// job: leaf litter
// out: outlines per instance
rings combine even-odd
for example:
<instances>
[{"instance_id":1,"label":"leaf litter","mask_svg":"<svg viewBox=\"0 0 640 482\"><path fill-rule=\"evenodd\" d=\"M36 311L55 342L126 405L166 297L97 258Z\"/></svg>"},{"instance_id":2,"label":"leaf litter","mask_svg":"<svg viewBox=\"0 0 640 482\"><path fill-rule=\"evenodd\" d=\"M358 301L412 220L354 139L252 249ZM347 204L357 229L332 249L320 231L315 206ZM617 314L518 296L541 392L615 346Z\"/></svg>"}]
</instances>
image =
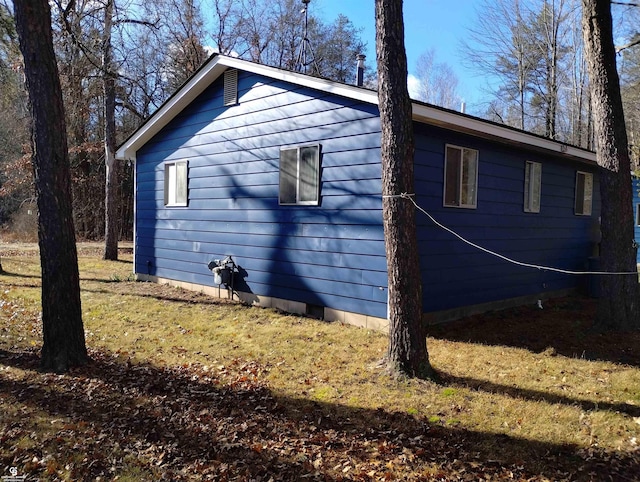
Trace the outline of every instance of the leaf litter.
<instances>
[{"instance_id":1,"label":"leaf litter","mask_svg":"<svg viewBox=\"0 0 640 482\"><path fill-rule=\"evenodd\" d=\"M14 466L31 480L146 480L294 481L463 480L637 480L640 469L640 451L635 436L625 450L614 451L599 448L596 440L590 446L544 443L509 435L464 429L451 419L444 424L434 418L393 410L392 406L376 409L345 407L308 398L283 395L269 387L269 372L289 363L283 359L272 364L241 357L203 364L190 362L186 352L182 363L168 365L137 359L125 350L113 352L103 348L90 350L91 364L62 375L40 373L34 339L39 338L39 316L7 297L0 296L2 319L20 324L24 339L8 336L3 344L5 326L0 326L0 476ZM506 455L512 446L520 446L531 457L518 461ZM178 334L191 335L190 328L178 326ZM489 444L494 448L488 453L482 449ZM585 428L591 422L585 415Z\"/></svg>"},{"instance_id":2,"label":"leaf litter","mask_svg":"<svg viewBox=\"0 0 640 482\"><path fill-rule=\"evenodd\" d=\"M234 359L228 366L208 366L195 363L163 367L133 362L119 354L92 350L91 364L64 375L38 373L36 352L29 350L18 353L0 352L2 402L19 407L19 415L0 428L1 465L18 467L23 474L42 480L115 480L133 473L135 480L254 480L358 480L604 480L615 475L633 480L640 466L638 458L594 450L583 451L563 446L539 454L547 468L544 473L532 472L527 462L513 463L484 459L473 451L475 434L431 424L425 419L382 410L353 412L352 417L339 416L324 404L283 399L271 392L264 379L270 368L249 360ZM51 419L46 430L31 431L38 416ZM504 444L518 442L505 436Z\"/></svg>"}]
</instances>

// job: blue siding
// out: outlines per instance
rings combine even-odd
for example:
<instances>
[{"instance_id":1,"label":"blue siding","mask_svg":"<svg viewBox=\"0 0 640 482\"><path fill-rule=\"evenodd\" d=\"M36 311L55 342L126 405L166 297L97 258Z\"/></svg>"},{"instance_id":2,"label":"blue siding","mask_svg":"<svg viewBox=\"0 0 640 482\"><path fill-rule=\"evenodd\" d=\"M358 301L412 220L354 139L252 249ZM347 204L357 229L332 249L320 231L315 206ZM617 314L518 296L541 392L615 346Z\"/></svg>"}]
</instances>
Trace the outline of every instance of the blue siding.
<instances>
[{"instance_id":1,"label":"blue siding","mask_svg":"<svg viewBox=\"0 0 640 482\"><path fill-rule=\"evenodd\" d=\"M239 72L239 104L224 108L222 101L222 79L216 81L137 153L136 272L203 285L213 285L213 277L206 267L210 259L232 255L242 269L239 290L258 295L275 297L386 318L387 276L381 209L380 127L377 107L252 74ZM523 262L583 271L591 251L590 231L599 214L598 178L594 176L593 216L574 216L575 170L596 172L585 165L416 123L416 201L436 219L477 244ZM586 282L583 278L515 266L464 244L417 213L425 313L578 286ZM280 206L278 202L278 171L280 147L307 143L322 144L321 201L320 206ZM478 203L476 209L443 208L444 151L447 143L479 150ZM189 160L188 207L165 208L163 204L163 161ZM527 159L543 163L541 213L523 212L524 172ZM634 203L638 203L638 183L634 180ZM636 236L640 240L640 227L636 226Z\"/></svg>"},{"instance_id":2,"label":"blue siding","mask_svg":"<svg viewBox=\"0 0 640 482\"><path fill-rule=\"evenodd\" d=\"M381 216L380 129L377 108L247 73L239 72L239 105L222 107L222 81L215 82L137 153L136 272L205 285L213 285L213 277L206 267L209 260L231 254L242 269L241 290L258 295L276 297L386 318L386 264ZM321 206L278 206L278 168L280 147L304 143L320 143L322 147ZM189 160L189 202L187 208L165 208L163 202L163 161Z\"/></svg>"},{"instance_id":3,"label":"blue siding","mask_svg":"<svg viewBox=\"0 0 640 482\"><path fill-rule=\"evenodd\" d=\"M585 270L591 252L590 229L598 219L599 201L598 178L594 176L593 216L574 216L574 194L576 170L596 172L584 165L516 148L496 144L429 126L416 125L416 188L418 203L437 220L469 240L488 249L522 262L571 270ZM583 286L586 281L583 276L573 276L517 266L485 253L464 243L435 225L422 213L417 217L423 279L424 311L429 312L556 290ZM447 143L479 150L478 196L476 209L443 207L444 150ZM540 213L525 213L523 207L524 173L526 160L542 162L542 192Z\"/></svg>"}]
</instances>

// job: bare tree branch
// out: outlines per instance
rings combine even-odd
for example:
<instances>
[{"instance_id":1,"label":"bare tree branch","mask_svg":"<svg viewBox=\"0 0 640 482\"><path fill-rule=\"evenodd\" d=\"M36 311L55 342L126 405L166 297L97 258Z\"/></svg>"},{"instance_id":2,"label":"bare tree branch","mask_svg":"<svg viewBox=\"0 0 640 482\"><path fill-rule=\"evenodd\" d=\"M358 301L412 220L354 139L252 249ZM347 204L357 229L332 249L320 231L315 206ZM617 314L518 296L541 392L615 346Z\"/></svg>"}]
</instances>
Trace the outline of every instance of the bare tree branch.
<instances>
[{"instance_id":1,"label":"bare tree branch","mask_svg":"<svg viewBox=\"0 0 640 482\"><path fill-rule=\"evenodd\" d=\"M628 43L621 46L620 46L615 47L616 54L617 53L623 52L622 51L640 44L640 34L636 34L632 40Z\"/></svg>"},{"instance_id":2,"label":"bare tree branch","mask_svg":"<svg viewBox=\"0 0 640 482\"><path fill-rule=\"evenodd\" d=\"M93 54L84 44L80 39L78 39L69 21L69 15L71 14L71 10L75 4L75 0L71 0L67 6L68 7L63 7L60 1L56 0L55 3L61 13L61 17L64 23L64 27L67 32L76 46L82 51L86 58L92 66L102 72L103 68L101 62L94 59Z\"/></svg>"},{"instance_id":3,"label":"bare tree branch","mask_svg":"<svg viewBox=\"0 0 640 482\"><path fill-rule=\"evenodd\" d=\"M632 2L625 2L615 1L611 1L611 4L614 5L618 5L636 7L640 7L640 3Z\"/></svg>"},{"instance_id":4,"label":"bare tree branch","mask_svg":"<svg viewBox=\"0 0 640 482\"><path fill-rule=\"evenodd\" d=\"M159 20L157 19L153 22L144 21L135 19L121 19L116 21L115 20L114 24L132 24L145 26L155 28L153 29L158 29Z\"/></svg>"}]
</instances>

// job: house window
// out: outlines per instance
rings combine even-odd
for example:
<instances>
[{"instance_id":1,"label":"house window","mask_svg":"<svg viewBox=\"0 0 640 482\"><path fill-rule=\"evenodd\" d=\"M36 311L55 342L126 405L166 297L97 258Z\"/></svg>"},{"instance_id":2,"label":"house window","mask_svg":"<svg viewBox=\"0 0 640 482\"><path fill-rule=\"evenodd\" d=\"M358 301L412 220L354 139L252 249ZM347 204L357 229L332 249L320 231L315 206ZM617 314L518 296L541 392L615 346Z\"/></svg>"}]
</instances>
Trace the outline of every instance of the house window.
<instances>
[{"instance_id":1,"label":"house window","mask_svg":"<svg viewBox=\"0 0 640 482\"><path fill-rule=\"evenodd\" d=\"M164 202L165 206L186 206L188 197L187 195L188 185L188 165L187 161L180 161L178 162L168 162L164 164Z\"/></svg>"},{"instance_id":2,"label":"house window","mask_svg":"<svg viewBox=\"0 0 640 482\"><path fill-rule=\"evenodd\" d=\"M283 148L280 150L279 203L285 205L294 205L298 204L311 205L319 205L320 179L320 145L307 145Z\"/></svg>"},{"instance_id":3,"label":"house window","mask_svg":"<svg viewBox=\"0 0 640 482\"><path fill-rule=\"evenodd\" d=\"M542 166L540 162L527 161L525 165L525 175L524 198L524 211L531 213L540 213L541 188L541 178Z\"/></svg>"},{"instance_id":4,"label":"house window","mask_svg":"<svg viewBox=\"0 0 640 482\"><path fill-rule=\"evenodd\" d=\"M237 104L237 97L238 71L235 69L229 69L224 72L224 87L223 102L224 106L231 106Z\"/></svg>"},{"instance_id":5,"label":"house window","mask_svg":"<svg viewBox=\"0 0 640 482\"><path fill-rule=\"evenodd\" d=\"M575 205L575 215L591 215L592 209L593 181L593 174L579 171L576 174Z\"/></svg>"},{"instance_id":6,"label":"house window","mask_svg":"<svg viewBox=\"0 0 640 482\"><path fill-rule=\"evenodd\" d=\"M640 204L636 204L636 226L640 226Z\"/></svg>"},{"instance_id":7,"label":"house window","mask_svg":"<svg viewBox=\"0 0 640 482\"><path fill-rule=\"evenodd\" d=\"M478 150L469 149L455 146L447 145L445 156L444 201L445 206L455 207L474 208L477 206Z\"/></svg>"}]
</instances>

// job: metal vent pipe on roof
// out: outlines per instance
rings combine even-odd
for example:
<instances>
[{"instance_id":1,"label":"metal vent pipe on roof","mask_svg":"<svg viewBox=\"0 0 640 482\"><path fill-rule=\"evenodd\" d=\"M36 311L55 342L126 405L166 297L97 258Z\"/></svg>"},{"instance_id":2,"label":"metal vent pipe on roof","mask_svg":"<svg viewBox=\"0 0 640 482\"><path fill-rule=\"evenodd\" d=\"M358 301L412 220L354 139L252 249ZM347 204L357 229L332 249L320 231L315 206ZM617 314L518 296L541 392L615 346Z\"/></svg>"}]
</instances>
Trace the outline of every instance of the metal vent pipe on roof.
<instances>
[{"instance_id":1,"label":"metal vent pipe on roof","mask_svg":"<svg viewBox=\"0 0 640 482\"><path fill-rule=\"evenodd\" d=\"M366 58L367 57L363 54L358 54L356 58L357 59L356 78L356 86L361 87L363 86L364 78L364 62Z\"/></svg>"}]
</instances>

